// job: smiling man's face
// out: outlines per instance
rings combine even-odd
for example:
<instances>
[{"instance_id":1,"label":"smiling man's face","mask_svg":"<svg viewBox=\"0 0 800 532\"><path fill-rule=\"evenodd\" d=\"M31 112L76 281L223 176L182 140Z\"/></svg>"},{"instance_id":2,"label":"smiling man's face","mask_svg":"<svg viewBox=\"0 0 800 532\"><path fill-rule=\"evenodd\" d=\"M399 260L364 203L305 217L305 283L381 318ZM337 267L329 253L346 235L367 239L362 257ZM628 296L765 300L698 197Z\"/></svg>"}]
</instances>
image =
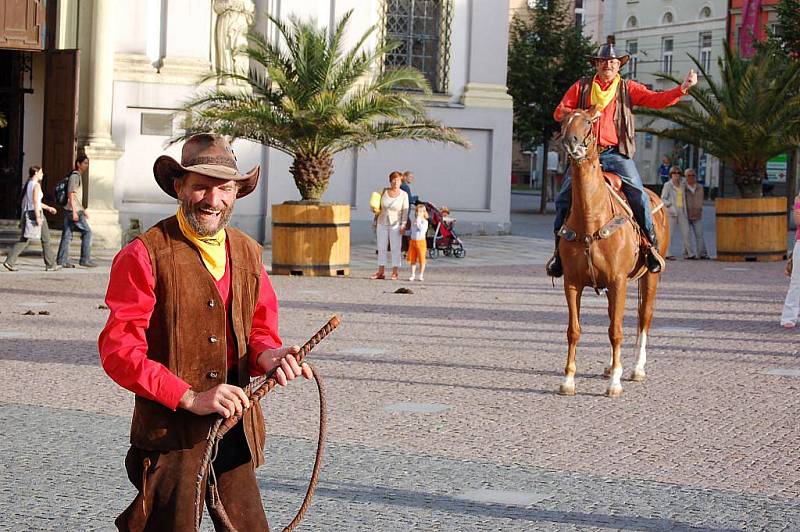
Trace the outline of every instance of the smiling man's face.
<instances>
[{"instance_id":1,"label":"smiling man's face","mask_svg":"<svg viewBox=\"0 0 800 532\"><path fill-rule=\"evenodd\" d=\"M619 73L620 67L620 59L597 59L595 62L595 66L598 76L604 81L609 81L615 77Z\"/></svg>"},{"instance_id":2,"label":"smiling man's face","mask_svg":"<svg viewBox=\"0 0 800 532\"><path fill-rule=\"evenodd\" d=\"M212 236L228 225L230 219L238 190L237 181L212 178L201 174L190 172L182 177L174 180L174 187L187 221L194 231L201 236Z\"/></svg>"}]
</instances>

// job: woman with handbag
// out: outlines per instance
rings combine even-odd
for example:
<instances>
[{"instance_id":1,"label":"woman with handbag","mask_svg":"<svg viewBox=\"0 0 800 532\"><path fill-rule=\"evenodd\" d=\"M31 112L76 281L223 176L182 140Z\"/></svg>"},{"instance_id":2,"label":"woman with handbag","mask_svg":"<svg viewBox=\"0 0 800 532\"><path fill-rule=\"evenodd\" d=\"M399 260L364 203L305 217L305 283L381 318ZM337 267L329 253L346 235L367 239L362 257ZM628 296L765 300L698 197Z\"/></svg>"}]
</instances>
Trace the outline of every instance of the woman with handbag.
<instances>
[{"instance_id":1,"label":"woman with handbag","mask_svg":"<svg viewBox=\"0 0 800 532\"><path fill-rule=\"evenodd\" d=\"M403 176L400 172L394 171L389 176L390 187L383 189L380 200L380 207L373 222L376 227L378 251L378 270L369 278L374 279L385 279L385 267L387 260L387 245L391 246L392 271L391 280L397 280L401 259L401 236L407 225L409 202L408 194L400 188Z\"/></svg>"},{"instance_id":2,"label":"woman with handbag","mask_svg":"<svg viewBox=\"0 0 800 532\"><path fill-rule=\"evenodd\" d=\"M20 225L22 230L22 234L19 241L12 248L3 265L8 271L17 271L16 262L19 256L28 246L31 240L40 240L42 246L46 271L55 271L61 269L56 263L54 253L50 246L50 235L48 225L43 213L44 209L54 215L57 211L55 208L44 204L41 183L43 176L43 172L40 166L33 165L29 169L29 178L25 185L22 201L22 217Z\"/></svg>"}]
</instances>

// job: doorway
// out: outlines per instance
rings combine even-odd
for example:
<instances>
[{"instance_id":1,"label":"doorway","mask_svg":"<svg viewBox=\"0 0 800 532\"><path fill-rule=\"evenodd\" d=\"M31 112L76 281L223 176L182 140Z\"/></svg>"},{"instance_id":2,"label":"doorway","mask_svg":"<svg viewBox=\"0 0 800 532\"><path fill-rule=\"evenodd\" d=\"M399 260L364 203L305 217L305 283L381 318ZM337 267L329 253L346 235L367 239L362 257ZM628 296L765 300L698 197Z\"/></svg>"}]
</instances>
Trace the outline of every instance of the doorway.
<instances>
[{"instance_id":1,"label":"doorway","mask_svg":"<svg viewBox=\"0 0 800 532\"><path fill-rule=\"evenodd\" d=\"M7 124L0 129L0 219L20 219L20 194L23 178L22 163L23 159L24 107L24 94L32 90L23 88L26 75L30 80L32 60L30 52L0 50L0 110Z\"/></svg>"}]
</instances>

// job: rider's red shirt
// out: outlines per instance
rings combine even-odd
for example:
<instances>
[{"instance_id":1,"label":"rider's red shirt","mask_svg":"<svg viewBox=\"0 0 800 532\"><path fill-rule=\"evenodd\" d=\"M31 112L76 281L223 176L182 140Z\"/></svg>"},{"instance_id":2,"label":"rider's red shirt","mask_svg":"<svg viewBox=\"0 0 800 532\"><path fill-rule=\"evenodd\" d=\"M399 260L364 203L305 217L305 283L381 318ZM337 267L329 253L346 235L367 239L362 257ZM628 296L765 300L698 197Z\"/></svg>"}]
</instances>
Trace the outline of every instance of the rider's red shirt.
<instances>
[{"instance_id":1,"label":"rider's red shirt","mask_svg":"<svg viewBox=\"0 0 800 532\"><path fill-rule=\"evenodd\" d=\"M651 90L642 84L632 80L623 80L627 85L627 89L630 96L632 105L658 109L667 107L678 102L683 94L680 86L661 92ZM617 146L619 142L614 119L617 103L616 97L602 112L599 122L598 141L599 146ZM580 87L580 80L570 87L555 110L554 115L555 120L560 122L564 115L579 107ZM595 78L594 83L598 83L602 89L607 89L611 82L602 84Z\"/></svg>"},{"instance_id":2,"label":"rider's red shirt","mask_svg":"<svg viewBox=\"0 0 800 532\"><path fill-rule=\"evenodd\" d=\"M147 341L145 336L156 301L154 289L155 281L149 256L143 242L137 239L119 252L113 262L105 301L110 311L108 320L98 339L98 345L103 368L115 382L138 395L158 402L174 410L190 386L164 366L147 358ZM258 355L267 349L274 349L282 345L278 332L278 305L277 298L263 264L259 296L254 315L248 345L251 375L264 373L257 367L256 360ZM226 309L230 309L231 295L230 263L228 262L224 276L215 282ZM234 337L229 319L226 332L228 369L232 367L234 359Z\"/></svg>"}]
</instances>

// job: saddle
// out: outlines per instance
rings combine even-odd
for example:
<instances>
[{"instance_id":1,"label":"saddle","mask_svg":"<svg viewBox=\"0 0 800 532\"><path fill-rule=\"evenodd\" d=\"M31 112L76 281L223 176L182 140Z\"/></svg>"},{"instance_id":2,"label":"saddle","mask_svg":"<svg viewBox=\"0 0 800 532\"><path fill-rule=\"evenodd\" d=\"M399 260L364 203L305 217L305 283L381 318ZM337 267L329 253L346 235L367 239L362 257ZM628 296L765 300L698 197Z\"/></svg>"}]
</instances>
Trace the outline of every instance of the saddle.
<instances>
[{"instance_id":1,"label":"saddle","mask_svg":"<svg viewBox=\"0 0 800 532\"><path fill-rule=\"evenodd\" d=\"M610 189L625 198L624 194L622 194L622 180L617 174L603 171L603 176ZM627 198L626 201L627 204Z\"/></svg>"}]
</instances>

